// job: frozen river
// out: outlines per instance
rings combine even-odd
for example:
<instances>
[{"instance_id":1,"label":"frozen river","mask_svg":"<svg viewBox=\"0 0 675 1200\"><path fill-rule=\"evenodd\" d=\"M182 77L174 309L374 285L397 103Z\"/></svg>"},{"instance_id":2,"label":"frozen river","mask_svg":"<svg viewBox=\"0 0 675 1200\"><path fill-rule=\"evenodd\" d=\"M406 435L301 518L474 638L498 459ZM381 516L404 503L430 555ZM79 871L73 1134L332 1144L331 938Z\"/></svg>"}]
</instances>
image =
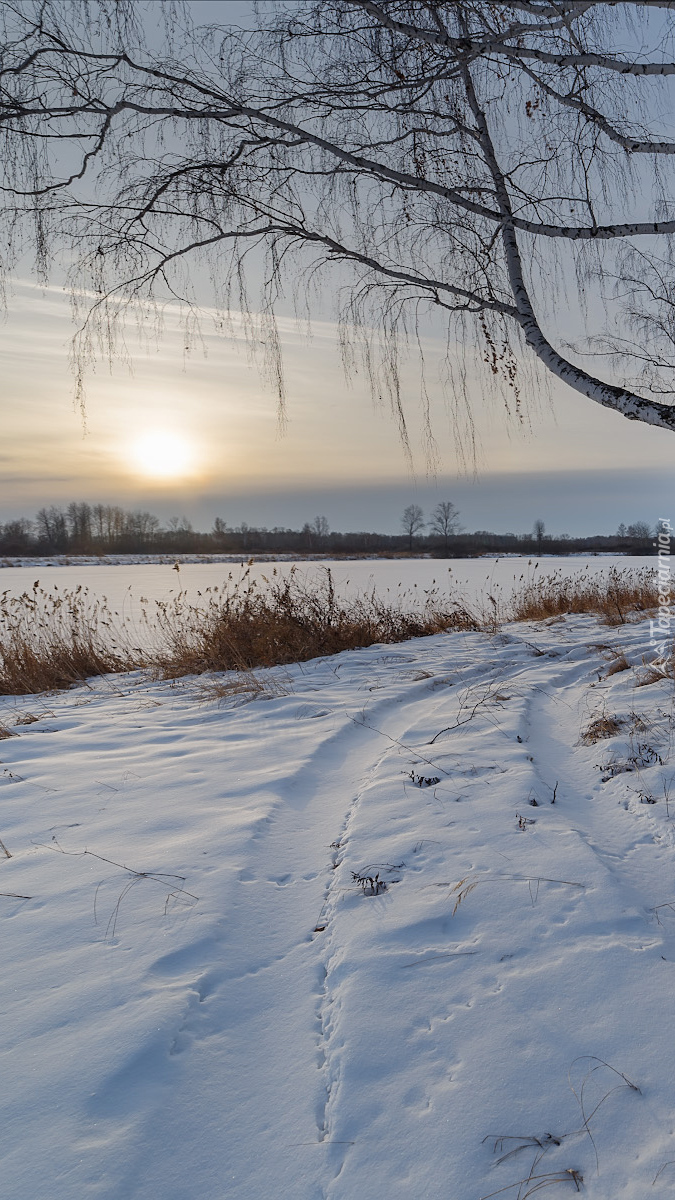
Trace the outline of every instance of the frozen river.
<instances>
[{"instance_id":1,"label":"frozen river","mask_svg":"<svg viewBox=\"0 0 675 1200\"><path fill-rule=\"evenodd\" d=\"M605 574L614 567L621 570L656 569L658 559L646 557L602 556L561 558L556 556L539 558L419 559L254 562L249 568L245 562L197 562L181 564L179 572L169 563L142 563L49 565L34 562L29 566L4 568L0 572L0 592L14 596L31 591L36 582L47 593L85 587L92 598L105 599L110 608L130 619L139 616L147 602L168 601L182 590L193 605L209 589L243 580L246 571L261 584L275 574L286 575L293 569L310 582L330 569L337 593L344 596L375 591L379 598L414 605L418 596L422 603L431 590L471 605L484 603L492 594L498 602L505 601L526 582L552 574L567 576Z\"/></svg>"}]
</instances>

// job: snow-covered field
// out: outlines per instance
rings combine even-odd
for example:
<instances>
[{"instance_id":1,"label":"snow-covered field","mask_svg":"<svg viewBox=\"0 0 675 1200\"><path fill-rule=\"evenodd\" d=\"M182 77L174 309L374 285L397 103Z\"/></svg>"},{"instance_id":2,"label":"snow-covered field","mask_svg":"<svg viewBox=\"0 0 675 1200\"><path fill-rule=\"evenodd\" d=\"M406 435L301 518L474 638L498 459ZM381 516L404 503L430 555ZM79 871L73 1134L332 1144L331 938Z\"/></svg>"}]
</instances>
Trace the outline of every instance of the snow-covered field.
<instances>
[{"instance_id":1,"label":"snow-covered field","mask_svg":"<svg viewBox=\"0 0 675 1200\"><path fill-rule=\"evenodd\" d=\"M0 720L15 736L0 742L2 1194L10 1198L138 1200L355 1200L361 1196L455 1200L583 1193L597 1200L656 1200L671 1195L675 1177L675 781L673 681L635 687L649 643L649 622L613 629L578 616L542 625L507 626L497 635L453 633L258 673L258 694L214 696L202 679L153 684L139 676L112 677L59 695L0 700ZM622 649L631 668L606 674Z\"/></svg>"}]
</instances>

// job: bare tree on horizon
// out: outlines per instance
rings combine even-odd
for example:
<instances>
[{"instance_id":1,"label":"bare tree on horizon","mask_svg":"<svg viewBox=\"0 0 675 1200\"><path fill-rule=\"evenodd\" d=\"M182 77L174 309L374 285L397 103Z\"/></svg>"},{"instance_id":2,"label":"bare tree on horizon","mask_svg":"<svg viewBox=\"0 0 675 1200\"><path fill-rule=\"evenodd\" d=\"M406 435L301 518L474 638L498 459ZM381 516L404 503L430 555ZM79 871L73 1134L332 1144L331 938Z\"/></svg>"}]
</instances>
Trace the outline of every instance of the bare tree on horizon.
<instances>
[{"instance_id":1,"label":"bare tree on horizon","mask_svg":"<svg viewBox=\"0 0 675 1200\"><path fill-rule=\"evenodd\" d=\"M425 524L423 510L418 504L410 504L405 509L402 516L401 521L403 532L407 535L409 543L409 552L412 553L413 547L413 540L416 534L423 529Z\"/></svg>"},{"instance_id":2,"label":"bare tree on horizon","mask_svg":"<svg viewBox=\"0 0 675 1200\"><path fill-rule=\"evenodd\" d=\"M443 539L444 550L447 556L449 548L449 537L460 531L459 511L451 501L444 501L438 503L432 514L429 524L431 531Z\"/></svg>"}]
</instances>

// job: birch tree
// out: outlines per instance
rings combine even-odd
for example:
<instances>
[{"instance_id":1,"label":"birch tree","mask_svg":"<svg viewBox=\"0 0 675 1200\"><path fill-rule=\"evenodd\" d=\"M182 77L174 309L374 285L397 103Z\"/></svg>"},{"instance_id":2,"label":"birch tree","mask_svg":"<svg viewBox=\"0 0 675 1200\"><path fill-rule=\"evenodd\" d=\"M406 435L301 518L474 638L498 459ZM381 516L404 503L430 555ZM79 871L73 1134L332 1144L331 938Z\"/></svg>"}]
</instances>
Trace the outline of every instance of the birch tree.
<instances>
[{"instance_id":1,"label":"birch tree","mask_svg":"<svg viewBox=\"0 0 675 1200\"><path fill-rule=\"evenodd\" d=\"M471 351L517 409L522 364L535 362L585 397L629 419L674 429L675 294L672 259L675 212L672 201L675 7L655 0L611 4L582 0L527 0L506 4L475 0L329 0L260 4L258 22L243 30L228 24L228 5L212 4L213 22L197 28L192 4L113 0L4 0L0 74L5 266L11 273L31 249L39 277L65 271L80 303L79 361L114 346L116 324L127 310L173 299L193 305L207 273L221 314L243 313L283 403L284 381L276 314L285 289L301 313L312 309L312 287L336 298L346 370L362 363L375 394L388 394L406 439L400 377L400 347L445 323L449 393L471 400L471 385L463 354ZM569 311L594 337L571 351L561 328Z\"/></svg>"}]
</instances>

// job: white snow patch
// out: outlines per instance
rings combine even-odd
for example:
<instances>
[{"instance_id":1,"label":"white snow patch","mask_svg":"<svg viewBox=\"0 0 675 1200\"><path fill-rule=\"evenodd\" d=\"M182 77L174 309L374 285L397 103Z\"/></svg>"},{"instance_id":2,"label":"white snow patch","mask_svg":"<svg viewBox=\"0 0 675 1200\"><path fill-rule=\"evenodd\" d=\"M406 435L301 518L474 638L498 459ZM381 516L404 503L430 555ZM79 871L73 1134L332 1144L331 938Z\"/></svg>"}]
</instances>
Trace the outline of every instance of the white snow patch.
<instances>
[{"instance_id":1,"label":"white snow patch","mask_svg":"<svg viewBox=\"0 0 675 1200\"><path fill-rule=\"evenodd\" d=\"M504 636L453 634L361 650L284 669L284 691L241 704L205 700L200 681L149 683L138 675L109 678L59 695L2 699L0 721L19 735L0 741L0 870L3 1193L14 1200L105 1198L351 1200L365 1194L396 1200L527 1196L540 1184L551 1197L574 1194L577 1186L596 1200L656 1200L670 1194L675 1176L675 862L672 680L637 689L635 669L607 676L607 642L638 664L649 643L648 621L610 631L581 616L552 624L511 626ZM593 742L581 736L600 713L618 718L619 731Z\"/></svg>"}]
</instances>

